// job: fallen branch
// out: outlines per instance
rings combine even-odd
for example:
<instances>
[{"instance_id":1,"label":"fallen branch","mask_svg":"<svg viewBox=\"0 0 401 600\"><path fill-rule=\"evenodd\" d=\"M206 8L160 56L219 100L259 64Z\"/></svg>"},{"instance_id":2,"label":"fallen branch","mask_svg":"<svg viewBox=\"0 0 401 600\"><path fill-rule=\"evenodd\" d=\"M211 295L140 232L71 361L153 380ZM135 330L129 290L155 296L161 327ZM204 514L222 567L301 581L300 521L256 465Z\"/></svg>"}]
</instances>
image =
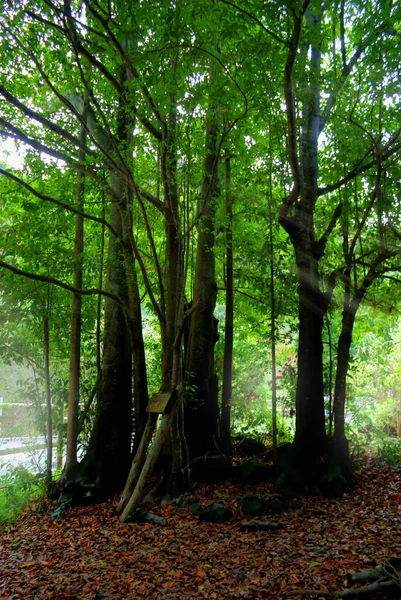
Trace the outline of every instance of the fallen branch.
<instances>
[{"instance_id":1,"label":"fallen branch","mask_svg":"<svg viewBox=\"0 0 401 600\"><path fill-rule=\"evenodd\" d=\"M309 589L305 590L293 590L287 593L283 598L288 598L294 596L310 596L334 598L346 598L369 597L373 594L380 593L389 593L401 588L401 570L400 572L401 560L397 557L389 557L383 564L371 569L356 572L349 574L349 579L350 583L373 581L374 583L363 587L359 587L338 592L333 592Z\"/></svg>"},{"instance_id":2,"label":"fallen branch","mask_svg":"<svg viewBox=\"0 0 401 600\"><path fill-rule=\"evenodd\" d=\"M329 598L333 599L340 598L345 598L368 597L372 594L380 592L387 593L393 591L398 587L396 583L392 581L384 581L382 582L378 582L368 586L346 590L339 592L334 592L310 589L304 590L294 590L286 594L283 598L289 598L295 596L315 596L318 598Z\"/></svg>"}]
</instances>

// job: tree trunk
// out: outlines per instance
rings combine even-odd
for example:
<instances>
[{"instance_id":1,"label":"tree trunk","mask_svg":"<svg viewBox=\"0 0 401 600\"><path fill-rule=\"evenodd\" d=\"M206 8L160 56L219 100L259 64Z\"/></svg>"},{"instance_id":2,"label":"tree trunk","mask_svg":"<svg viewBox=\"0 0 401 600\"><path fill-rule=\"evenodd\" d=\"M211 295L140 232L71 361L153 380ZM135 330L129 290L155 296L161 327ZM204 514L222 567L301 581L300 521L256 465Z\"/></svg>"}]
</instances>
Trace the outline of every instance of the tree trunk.
<instances>
[{"instance_id":1,"label":"tree trunk","mask_svg":"<svg viewBox=\"0 0 401 600\"><path fill-rule=\"evenodd\" d=\"M231 412L232 390L233 350L234 318L234 298L233 275L233 247L232 224L232 205L233 203L231 189L231 168L230 157L225 158L226 176L226 283L226 300L225 325L223 372L222 405L221 424L221 435L224 448L230 455L231 451Z\"/></svg>"},{"instance_id":2,"label":"tree trunk","mask_svg":"<svg viewBox=\"0 0 401 600\"><path fill-rule=\"evenodd\" d=\"M148 389L145 350L142 326L142 316L137 276L134 259L132 251L129 247L130 239L130 227L132 231L132 216L129 209L121 205L120 210L124 244L124 258L127 281L128 311L128 317L129 321L128 326L132 351L133 369L134 413L134 431L135 435L133 449L134 455L139 446L146 426L147 418L146 410L148 403ZM132 201L129 190L125 190L126 198L129 198L128 205L132 206Z\"/></svg>"},{"instance_id":3,"label":"tree trunk","mask_svg":"<svg viewBox=\"0 0 401 600\"><path fill-rule=\"evenodd\" d=\"M47 448L46 457L46 486L49 491L52 483L52 470L53 448L53 442L52 438L53 434L52 417L51 395L50 380L50 364L49 331L49 318L47 313L44 318L44 367L45 385L46 407L46 421L47 425L46 432L46 444Z\"/></svg>"},{"instance_id":4,"label":"tree trunk","mask_svg":"<svg viewBox=\"0 0 401 600\"><path fill-rule=\"evenodd\" d=\"M65 477L72 477L76 469L77 463L78 422L80 387L81 330L82 314L82 295L73 293L72 304L70 347L69 382L68 403L67 444L66 454ZM75 220L74 265L74 287L82 290L83 276L84 229L84 218L80 215L76 215ZM77 179L77 209L83 213L84 207L84 174L78 170ZM86 143L86 130L81 123L80 141L83 147ZM83 123L86 121L88 99L86 94L84 102ZM84 150L79 151L79 161L84 165L85 157Z\"/></svg>"},{"instance_id":5,"label":"tree trunk","mask_svg":"<svg viewBox=\"0 0 401 600\"><path fill-rule=\"evenodd\" d=\"M271 312L270 327L271 340L272 374L272 439L273 461L275 465L277 462L277 381L276 358L276 312L275 291L274 268L274 254L273 231L273 209L272 211L273 195L272 168L272 163L270 160L269 179L268 214L269 222L269 239L270 269L270 293L271 303L270 308ZM272 141L270 135L270 157L272 157L272 149L271 145Z\"/></svg>"},{"instance_id":6,"label":"tree trunk","mask_svg":"<svg viewBox=\"0 0 401 600\"><path fill-rule=\"evenodd\" d=\"M162 344L162 390L172 392L176 398L178 389L182 388L182 374L181 339L183 331L178 335L184 312L184 275L183 244L181 228L181 217L179 207L179 194L177 182L177 104L176 98L178 54L177 50L171 64L170 104L168 120L167 135L162 145L161 154L161 166L164 190L166 250L165 257L165 309L160 320ZM153 470L156 461L159 457L162 449L161 474L154 492L155 497L170 498L185 491L186 486L183 472L182 449L174 444L180 445L183 438L183 432L176 429L182 424L170 414L164 414L158 430L134 493L137 502L143 491L141 487L142 475L146 473L143 485ZM179 8L175 6L174 22L178 18ZM179 403L183 395L180 390ZM180 408L176 405L174 412Z\"/></svg>"},{"instance_id":7,"label":"tree trunk","mask_svg":"<svg viewBox=\"0 0 401 600\"><path fill-rule=\"evenodd\" d=\"M83 487L90 485L96 486L90 491L95 495L101 497L115 493L124 483L129 469L131 450L132 414L132 362L129 335L123 312L119 304L113 300L106 298L104 313L104 349L101 378L97 398L95 418L87 452L78 467L77 476L71 481L66 479L65 492L71 491L76 496L75 485ZM108 255L108 267L106 288L123 299L127 297L126 278L120 242L110 232ZM122 239L122 227L119 209L116 202L112 202L111 208L110 223Z\"/></svg>"},{"instance_id":8,"label":"tree trunk","mask_svg":"<svg viewBox=\"0 0 401 600\"><path fill-rule=\"evenodd\" d=\"M321 7L319 11L308 11L305 17L313 40L311 44L302 48L305 56L309 53L310 69L303 99L300 158L299 165L297 153L295 106L292 85L292 69L296 59L302 27L302 17L294 15L294 29L288 52L284 82L284 88L286 100L289 140L289 158L294 178L293 190L281 209L280 221L289 235L294 248L297 267L299 307L298 373L296 395L296 432L294 441L289 451L280 462L281 473L276 484L279 492L289 495L297 495L308 490L310 486L321 483L323 475L322 467L327 449L324 412L323 361L322 333L324 316L329 302L320 287L319 260L324 256L326 238L315 240L314 213L318 197L318 140L320 132L320 107ZM288 216L289 208L294 206L295 214L292 218Z\"/></svg>"},{"instance_id":9,"label":"tree trunk","mask_svg":"<svg viewBox=\"0 0 401 600\"><path fill-rule=\"evenodd\" d=\"M134 490L146 460L146 454L156 426L158 415L154 413L150 413L148 416L148 420L133 461L131 467L129 475L123 492L117 509L117 513L121 513L127 504Z\"/></svg>"},{"instance_id":10,"label":"tree trunk","mask_svg":"<svg viewBox=\"0 0 401 600\"><path fill-rule=\"evenodd\" d=\"M191 318L186 369L187 386L191 391L185 398L185 430L190 460L204 455L211 450L217 450L219 443L219 425L218 382L214 367L214 347L218 339L217 322L213 314L216 302L217 288L215 278L215 222L216 202L219 195L219 162L217 142L218 131L215 106L210 106L208 113L206 135L200 210L201 216L198 232L198 239L194 291L195 302L200 301L200 307Z\"/></svg>"},{"instance_id":11,"label":"tree trunk","mask_svg":"<svg viewBox=\"0 0 401 600\"><path fill-rule=\"evenodd\" d=\"M346 384L349 365L350 353L350 349L352 341L352 332L355 319L355 313L349 305L344 307L342 318L342 327L338 342L337 351L337 363L334 398L334 437L341 443L346 443L345 430L345 414L346 392Z\"/></svg>"}]
</instances>

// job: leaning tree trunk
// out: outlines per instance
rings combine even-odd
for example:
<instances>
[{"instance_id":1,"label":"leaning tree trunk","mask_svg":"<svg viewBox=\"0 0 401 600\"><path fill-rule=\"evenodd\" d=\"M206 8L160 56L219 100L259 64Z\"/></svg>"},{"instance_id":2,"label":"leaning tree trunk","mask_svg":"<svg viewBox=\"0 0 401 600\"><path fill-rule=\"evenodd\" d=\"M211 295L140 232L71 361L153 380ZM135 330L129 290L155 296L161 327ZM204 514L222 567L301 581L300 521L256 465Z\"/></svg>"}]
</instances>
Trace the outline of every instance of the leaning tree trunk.
<instances>
[{"instance_id":1,"label":"leaning tree trunk","mask_svg":"<svg viewBox=\"0 0 401 600\"><path fill-rule=\"evenodd\" d=\"M195 303L200 300L200 305L191 318L188 349L186 364L187 389L192 390L185 396L185 431L190 459L203 456L208 452L217 448L219 443L219 426L218 381L214 366L214 347L218 339L217 320L213 315L216 302L217 288L215 278L215 221L216 203L219 193L219 162L217 142L218 130L215 107L211 106L209 110L206 135L200 210L201 216L199 227L194 290Z\"/></svg>"}]
</instances>

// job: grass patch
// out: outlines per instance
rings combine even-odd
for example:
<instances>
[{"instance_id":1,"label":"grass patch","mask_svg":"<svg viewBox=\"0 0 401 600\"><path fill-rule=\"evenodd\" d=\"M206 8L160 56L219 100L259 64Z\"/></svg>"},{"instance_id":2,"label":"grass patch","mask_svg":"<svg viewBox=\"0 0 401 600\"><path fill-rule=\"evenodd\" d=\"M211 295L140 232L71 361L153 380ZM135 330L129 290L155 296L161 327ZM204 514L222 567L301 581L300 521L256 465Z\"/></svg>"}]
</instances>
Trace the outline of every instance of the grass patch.
<instances>
[{"instance_id":1,"label":"grass patch","mask_svg":"<svg viewBox=\"0 0 401 600\"><path fill-rule=\"evenodd\" d=\"M0 531L16 521L25 507L32 501L44 497L45 491L44 480L42 475L33 475L23 467L9 468L7 474L0 478Z\"/></svg>"}]
</instances>

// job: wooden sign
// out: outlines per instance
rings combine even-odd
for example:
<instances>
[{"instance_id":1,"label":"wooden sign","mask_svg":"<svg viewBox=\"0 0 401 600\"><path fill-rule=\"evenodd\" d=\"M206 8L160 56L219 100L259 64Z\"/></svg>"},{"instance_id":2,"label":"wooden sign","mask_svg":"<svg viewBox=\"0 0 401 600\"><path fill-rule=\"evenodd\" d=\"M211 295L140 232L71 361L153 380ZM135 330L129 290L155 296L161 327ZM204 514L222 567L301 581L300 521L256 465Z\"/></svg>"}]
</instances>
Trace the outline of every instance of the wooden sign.
<instances>
[{"instance_id":1,"label":"wooden sign","mask_svg":"<svg viewBox=\"0 0 401 600\"><path fill-rule=\"evenodd\" d=\"M171 398L173 392L160 392L153 394L149 401L146 411L150 413L157 413L161 414L164 413Z\"/></svg>"}]
</instances>

